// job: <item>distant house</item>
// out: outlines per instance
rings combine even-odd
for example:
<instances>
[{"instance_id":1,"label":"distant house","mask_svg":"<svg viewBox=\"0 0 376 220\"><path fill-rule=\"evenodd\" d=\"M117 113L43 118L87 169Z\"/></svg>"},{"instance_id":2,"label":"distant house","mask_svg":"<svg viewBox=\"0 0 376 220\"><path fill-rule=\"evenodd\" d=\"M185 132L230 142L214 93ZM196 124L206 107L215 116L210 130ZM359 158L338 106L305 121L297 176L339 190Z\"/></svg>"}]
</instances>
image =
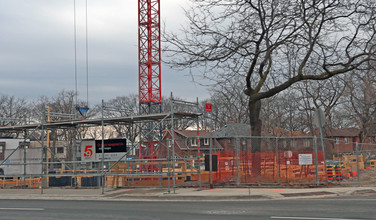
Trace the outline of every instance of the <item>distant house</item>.
<instances>
[{"instance_id":1,"label":"distant house","mask_svg":"<svg viewBox=\"0 0 376 220\"><path fill-rule=\"evenodd\" d=\"M261 138L261 152L275 151L276 147L280 151L312 151L315 145L313 136L316 136L316 141L317 145L321 150L321 144L319 140L320 135L317 129L314 134L306 134L300 131L288 131L277 127L272 130L273 134L278 134L277 136L273 135L253 138ZM212 133L213 143L213 152L220 151L226 153L234 153L238 145L240 152L252 152L251 132L251 128L249 124L230 123ZM196 130L174 130L175 153L180 156L185 157L197 156L198 145L200 146L201 156L209 152L210 134L208 131L199 131L199 136ZM353 128L342 128L340 129L326 129L324 133L326 154L330 155L338 153L353 153L356 148L356 143L360 143L359 133L359 129ZM162 157L167 157L167 146L171 148L172 139L171 130L165 130L162 143L165 147L161 147L161 153ZM368 136L363 140L363 144L359 146L359 150L376 150L376 140L375 136ZM198 141L198 135L200 140Z\"/></svg>"},{"instance_id":2,"label":"distant house","mask_svg":"<svg viewBox=\"0 0 376 220\"><path fill-rule=\"evenodd\" d=\"M235 140L239 140L239 146L241 151L247 151L247 148L250 148L250 139L247 137L250 137L250 125L244 124L235 123L231 123L226 125L218 130L212 133L211 136L213 139L212 153L219 151L228 152L234 152L235 147L236 143ZM174 130L174 139L175 147L174 145L175 153L180 156L185 157L197 156L198 145L200 148L201 156L209 153L210 135L209 131L186 130ZM170 130L165 130L162 143L165 146L171 147L172 135ZM162 147L161 150L162 157L167 157L167 152L166 147Z\"/></svg>"},{"instance_id":3,"label":"distant house","mask_svg":"<svg viewBox=\"0 0 376 220\"><path fill-rule=\"evenodd\" d=\"M331 139L330 145L326 147L330 146L333 153L352 153L356 150L356 146L358 142L359 151L370 150L376 150L375 135L368 135L365 139L361 141L360 138L360 130L356 128L342 128L338 129L326 129L325 133L324 134L326 139ZM359 143L362 142L362 144Z\"/></svg>"},{"instance_id":4,"label":"distant house","mask_svg":"<svg viewBox=\"0 0 376 220\"><path fill-rule=\"evenodd\" d=\"M209 153L210 149L210 135L209 131L202 130L197 132L197 130L176 130L172 133L170 129L164 131L163 135L161 151L161 157L167 157L167 147L170 148L170 152L171 154L172 140L172 135L173 133L174 145L174 149L176 154L182 157L197 157L198 148L200 145L200 152L202 157L205 153ZM222 146L213 136L213 142L212 151L214 152L219 150L223 150Z\"/></svg>"},{"instance_id":5,"label":"distant house","mask_svg":"<svg viewBox=\"0 0 376 220\"><path fill-rule=\"evenodd\" d=\"M246 124L235 123L231 123L226 125L218 130L214 132L214 137L215 135L217 141L222 145L224 149L223 151L226 152L234 152L236 145L237 144L239 144L240 150L242 152L250 151L251 149L250 134L251 136L251 129L250 125ZM236 141L239 141L239 143L236 143Z\"/></svg>"}]
</instances>

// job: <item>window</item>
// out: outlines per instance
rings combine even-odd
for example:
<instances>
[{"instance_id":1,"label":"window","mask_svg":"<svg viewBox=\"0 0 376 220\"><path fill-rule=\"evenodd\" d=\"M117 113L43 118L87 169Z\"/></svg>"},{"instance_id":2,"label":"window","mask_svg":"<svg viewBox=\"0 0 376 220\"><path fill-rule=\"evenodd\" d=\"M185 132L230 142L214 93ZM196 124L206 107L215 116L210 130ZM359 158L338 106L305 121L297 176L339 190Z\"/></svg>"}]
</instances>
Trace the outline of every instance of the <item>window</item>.
<instances>
[{"instance_id":1,"label":"window","mask_svg":"<svg viewBox=\"0 0 376 220\"><path fill-rule=\"evenodd\" d=\"M205 138L204 141L204 145L209 145L210 143L210 139L209 138Z\"/></svg>"},{"instance_id":2,"label":"window","mask_svg":"<svg viewBox=\"0 0 376 220\"><path fill-rule=\"evenodd\" d=\"M0 151L1 149L0 154L0 160L4 160L4 154L5 146L5 142L1 142L0 145Z\"/></svg>"},{"instance_id":3,"label":"window","mask_svg":"<svg viewBox=\"0 0 376 220\"><path fill-rule=\"evenodd\" d=\"M340 141L339 137L336 137L335 140L335 144L337 144L338 145Z\"/></svg>"},{"instance_id":4,"label":"window","mask_svg":"<svg viewBox=\"0 0 376 220\"><path fill-rule=\"evenodd\" d=\"M57 147L56 149L56 153L64 153L64 148L62 147Z\"/></svg>"},{"instance_id":5,"label":"window","mask_svg":"<svg viewBox=\"0 0 376 220\"><path fill-rule=\"evenodd\" d=\"M291 147L296 147L297 143L296 145L296 140L291 140Z\"/></svg>"},{"instance_id":6,"label":"window","mask_svg":"<svg viewBox=\"0 0 376 220\"><path fill-rule=\"evenodd\" d=\"M345 137L345 144L349 144L349 138L347 137Z\"/></svg>"},{"instance_id":7,"label":"window","mask_svg":"<svg viewBox=\"0 0 376 220\"><path fill-rule=\"evenodd\" d=\"M28 146L26 145L21 145L20 144L19 149L28 149Z\"/></svg>"},{"instance_id":8,"label":"window","mask_svg":"<svg viewBox=\"0 0 376 220\"><path fill-rule=\"evenodd\" d=\"M232 139L228 139L228 145L231 145L232 143Z\"/></svg>"},{"instance_id":9,"label":"window","mask_svg":"<svg viewBox=\"0 0 376 220\"><path fill-rule=\"evenodd\" d=\"M191 146L198 146L197 141L197 139L196 138L192 138L191 141Z\"/></svg>"},{"instance_id":10,"label":"window","mask_svg":"<svg viewBox=\"0 0 376 220\"><path fill-rule=\"evenodd\" d=\"M287 140L283 140L282 145L285 149L287 146Z\"/></svg>"},{"instance_id":11,"label":"window","mask_svg":"<svg viewBox=\"0 0 376 220\"><path fill-rule=\"evenodd\" d=\"M305 148L306 147L310 147L311 144L309 143L311 143L310 140L304 140L303 144Z\"/></svg>"},{"instance_id":12,"label":"window","mask_svg":"<svg viewBox=\"0 0 376 220\"><path fill-rule=\"evenodd\" d=\"M372 137L367 138L369 139L369 143L372 143Z\"/></svg>"}]
</instances>

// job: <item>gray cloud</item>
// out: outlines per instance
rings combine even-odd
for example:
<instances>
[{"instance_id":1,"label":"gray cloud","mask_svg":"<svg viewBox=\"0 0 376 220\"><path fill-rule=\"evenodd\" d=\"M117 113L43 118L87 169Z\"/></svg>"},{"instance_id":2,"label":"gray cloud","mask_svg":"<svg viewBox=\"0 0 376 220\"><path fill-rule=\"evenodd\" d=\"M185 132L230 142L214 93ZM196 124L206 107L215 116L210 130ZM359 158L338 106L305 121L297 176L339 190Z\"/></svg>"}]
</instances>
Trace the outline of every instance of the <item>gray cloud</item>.
<instances>
[{"instance_id":1,"label":"gray cloud","mask_svg":"<svg viewBox=\"0 0 376 220\"><path fill-rule=\"evenodd\" d=\"M63 0L0 0L0 29L2 33L0 37L0 93L33 99L43 95L52 96L63 90L74 90L74 56L73 1ZM138 93L137 10L137 1L111 0L89 0L89 17L88 21L89 37L89 91L90 103L99 103L101 99L108 99L132 93ZM162 94L168 96L172 90L176 96L191 99L198 97L208 97L206 90L191 83L189 78L180 73L163 66L162 71ZM85 15L84 0L77 0L77 42L78 82L80 98L86 100L85 35ZM171 29L176 28L180 21L176 17L181 3L185 1L164 0L162 4L162 18Z\"/></svg>"}]
</instances>

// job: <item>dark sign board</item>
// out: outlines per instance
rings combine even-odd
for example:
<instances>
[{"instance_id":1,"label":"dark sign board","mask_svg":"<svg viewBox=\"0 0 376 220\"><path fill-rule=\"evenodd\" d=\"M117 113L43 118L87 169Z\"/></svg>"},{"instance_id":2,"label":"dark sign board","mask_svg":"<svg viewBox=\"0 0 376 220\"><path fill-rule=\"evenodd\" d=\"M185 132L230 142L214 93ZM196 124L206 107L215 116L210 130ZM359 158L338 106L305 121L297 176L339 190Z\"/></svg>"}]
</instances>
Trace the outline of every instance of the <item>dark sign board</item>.
<instances>
[{"instance_id":1,"label":"dark sign board","mask_svg":"<svg viewBox=\"0 0 376 220\"><path fill-rule=\"evenodd\" d=\"M111 139L107 140L104 140L104 153L111 153L126 152L127 150L126 143L126 139ZM96 139L95 144L96 153L102 153L102 140L97 140Z\"/></svg>"},{"instance_id":2,"label":"dark sign board","mask_svg":"<svg viewBox=\"0 0 376 220\"><path fill-rule=\"evenodd\" d=\"M212 171L216 171L218 170L217 163L217 155L212 155ZM205 155L205 171L210 171L210 155Z\"/></svg>"}]
</instances>

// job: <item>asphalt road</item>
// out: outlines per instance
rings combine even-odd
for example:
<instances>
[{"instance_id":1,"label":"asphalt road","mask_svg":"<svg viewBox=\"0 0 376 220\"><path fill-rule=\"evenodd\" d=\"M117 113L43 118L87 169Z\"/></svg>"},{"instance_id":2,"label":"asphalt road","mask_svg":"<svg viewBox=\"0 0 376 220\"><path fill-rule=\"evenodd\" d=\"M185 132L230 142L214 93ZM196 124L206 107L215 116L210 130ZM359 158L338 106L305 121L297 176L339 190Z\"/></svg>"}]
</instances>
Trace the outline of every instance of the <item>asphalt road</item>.
<instances>
[{"instance_id":1,"label":"asphalt road","mask_svg":"<svg viewBox=\"0 0 376 220\"><path fill-rule=\"evenodd\" d=\"M191 220L202 219L208 220L213 219L275 219L332 220L367 219L376 219L376 195L367 195L369 196L346 197L338 197L314 199L265 200L239 202L235 201L227 202L206 202L202 201L194 202L179 202L175 201L165 202L102 201L34 200L0 200L0 219L25 219L29 220L36 219L40 220L49 219L86 219L90 220L103 219L164 219L187 219Z\"/></svg>"}]
</instances>

